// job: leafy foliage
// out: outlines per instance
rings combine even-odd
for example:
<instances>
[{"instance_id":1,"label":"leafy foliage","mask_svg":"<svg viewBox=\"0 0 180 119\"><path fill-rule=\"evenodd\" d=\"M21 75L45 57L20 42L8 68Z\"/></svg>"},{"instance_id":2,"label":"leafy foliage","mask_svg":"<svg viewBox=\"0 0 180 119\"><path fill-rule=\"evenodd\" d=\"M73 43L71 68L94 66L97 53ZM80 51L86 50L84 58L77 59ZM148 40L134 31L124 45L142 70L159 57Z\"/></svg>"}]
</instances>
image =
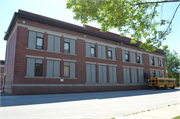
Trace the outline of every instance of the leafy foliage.
<instances>
[{"instance_id":1,"label":"leafy foliage","mask_svg":"<svg viewBox=\"0 0 180 119\"><path fill-rule=\"evenodd\" d=\"M179 69L180 56L177 55L179 54L175 52L177 51L170 52L167 45L165 47L164 45L162 49L166 52L165 56L166 70L168 79L169 78L176 78L177 80L178 85L179 83L179 76L178 67Z\"/></svg>"},{"instance_id":2,"label":"leafy foliage","mask_svg":"<svg viewBox=\"0 0 180 119\"><path fill-rule=\"evenodd\" d=\"M67 0L66 8L72 10L75 14L74 19L79 20L81 20L82 24L87 24L88 22L95 21L99 24L101 25L101 32L105 32L110 30L114 28L117 28L120 33L121 36L125 36L128 34L132 35L131 36L131 43L137 43L137 41L142 41L143 37L147 41L140 44L140 48L142 48L150 52L150 51L154 51L160 47L162 43L162 41L166 40L166 36L171 32L171 25L172 21L170 21L162 19L159 21L155 21L155 17L159 17L159 14L156 8L160 6L158 2L154 2L146 4L144 0ZM169 24L167 28L163 30L162 31L157 29L158 26L162 26L166 25Z\"/></svg>"}]
</instances>

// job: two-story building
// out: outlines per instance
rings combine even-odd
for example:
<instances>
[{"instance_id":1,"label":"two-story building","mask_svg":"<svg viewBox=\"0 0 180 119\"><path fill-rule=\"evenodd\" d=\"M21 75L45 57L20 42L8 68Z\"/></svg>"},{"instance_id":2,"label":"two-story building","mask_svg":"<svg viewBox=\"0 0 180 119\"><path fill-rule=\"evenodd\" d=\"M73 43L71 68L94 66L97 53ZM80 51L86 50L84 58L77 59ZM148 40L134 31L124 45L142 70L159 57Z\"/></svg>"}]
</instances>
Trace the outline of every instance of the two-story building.
<instances>
[{"instance_id":1,"label":"two-story building","mask_svg":"<svg viewBox=\"0 0 180 119\"><path fill-rule=\"evenodd\" d=\"M165 52L161 50L157 50L154 52L148 52L138 47L140 43L134 44L130 43L130 38L120 36L110 32L102 33L99 29L86 25L82 27L61 21L46 17L20 10L12 16L13 17L6 34L4 38L7 41L4 77L5 83L4 82L5 92L12 95L31 94L44 94L67 93L89 92L108 91L131 90L148 88L147 80L149 76L166 77L164 56Z\"/></svg>"}]
</instances>

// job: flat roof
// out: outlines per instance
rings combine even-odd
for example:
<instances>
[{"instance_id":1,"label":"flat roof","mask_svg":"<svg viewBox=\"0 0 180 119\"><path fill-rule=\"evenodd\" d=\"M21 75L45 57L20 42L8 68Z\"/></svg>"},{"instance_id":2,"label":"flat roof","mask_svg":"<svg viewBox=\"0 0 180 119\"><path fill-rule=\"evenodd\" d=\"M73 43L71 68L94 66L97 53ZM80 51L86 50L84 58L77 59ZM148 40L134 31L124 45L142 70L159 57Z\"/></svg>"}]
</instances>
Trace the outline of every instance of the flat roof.
<instances>
[{"instance_id":1,"label":"flat roof","mask_svg":"<svg viewBox=\"0 0 180 119\"><path fill-rule=\"evenodd\" d=\"M61 23L56 23L58 22L52 21L47 19L34 16L23 13L15 12L12 19L7 31L4 37L4 40L7 40L12 31L13 28L17 20L17 18L21 18L37 22L53 26L62 28L74 31L79 32L90 35L102 38L109 40L114 41L121 43L121 42L125 44L137 47L139 47L139 44L132 44L128 41L127 41L120 39L112 37L98 33L97 33L83 29L79 28L69 25ZM163 50L157 49L155 52L163 54L166 54ZM51 19L50 17L49 19Z\"/></svg>"}]
</instances>

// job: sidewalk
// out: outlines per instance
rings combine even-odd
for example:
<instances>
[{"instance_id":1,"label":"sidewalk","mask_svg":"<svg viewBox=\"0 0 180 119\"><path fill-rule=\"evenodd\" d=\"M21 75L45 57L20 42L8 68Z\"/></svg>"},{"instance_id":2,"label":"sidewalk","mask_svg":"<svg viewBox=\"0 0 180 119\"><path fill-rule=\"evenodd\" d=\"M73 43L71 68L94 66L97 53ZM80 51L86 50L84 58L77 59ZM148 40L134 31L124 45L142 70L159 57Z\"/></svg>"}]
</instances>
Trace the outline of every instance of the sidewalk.
<instances>
[{"instance_id":1,"label":"sidewalk","mask_svg":"<svg viewBox=\"0 0 180 119\"><path fill-rule=\"evenodd\" d=\"M180 115L180 104L175 104L177 105L172 105L165 107L160 108L148 111L136 114L123 117L115 118L116 119L171 119L175 117Z\"/></svg>"}]
</instances>

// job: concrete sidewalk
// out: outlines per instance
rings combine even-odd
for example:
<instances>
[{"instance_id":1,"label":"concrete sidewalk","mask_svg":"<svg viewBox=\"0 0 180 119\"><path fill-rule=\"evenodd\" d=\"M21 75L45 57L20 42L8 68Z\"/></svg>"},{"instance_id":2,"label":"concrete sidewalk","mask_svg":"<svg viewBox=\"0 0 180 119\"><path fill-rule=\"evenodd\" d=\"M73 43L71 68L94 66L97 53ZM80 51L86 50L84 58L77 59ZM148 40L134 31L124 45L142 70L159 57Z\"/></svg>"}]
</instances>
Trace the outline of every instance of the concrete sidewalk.
<instances>
[{"instance_id":1,"label":"concrete sidewalk","mask_svg":"<svg viewBox=\"0 0 180 119\"><path fill-rule=\"evenodd\" d=\"M174 104L176 105L171 105L169 106L156 109L148 111L147 110L144 112L143 112L136 114L123 117L115 118L116 119L171 119L180 115L180 104Z\"/></svg>"}]
</instances>

